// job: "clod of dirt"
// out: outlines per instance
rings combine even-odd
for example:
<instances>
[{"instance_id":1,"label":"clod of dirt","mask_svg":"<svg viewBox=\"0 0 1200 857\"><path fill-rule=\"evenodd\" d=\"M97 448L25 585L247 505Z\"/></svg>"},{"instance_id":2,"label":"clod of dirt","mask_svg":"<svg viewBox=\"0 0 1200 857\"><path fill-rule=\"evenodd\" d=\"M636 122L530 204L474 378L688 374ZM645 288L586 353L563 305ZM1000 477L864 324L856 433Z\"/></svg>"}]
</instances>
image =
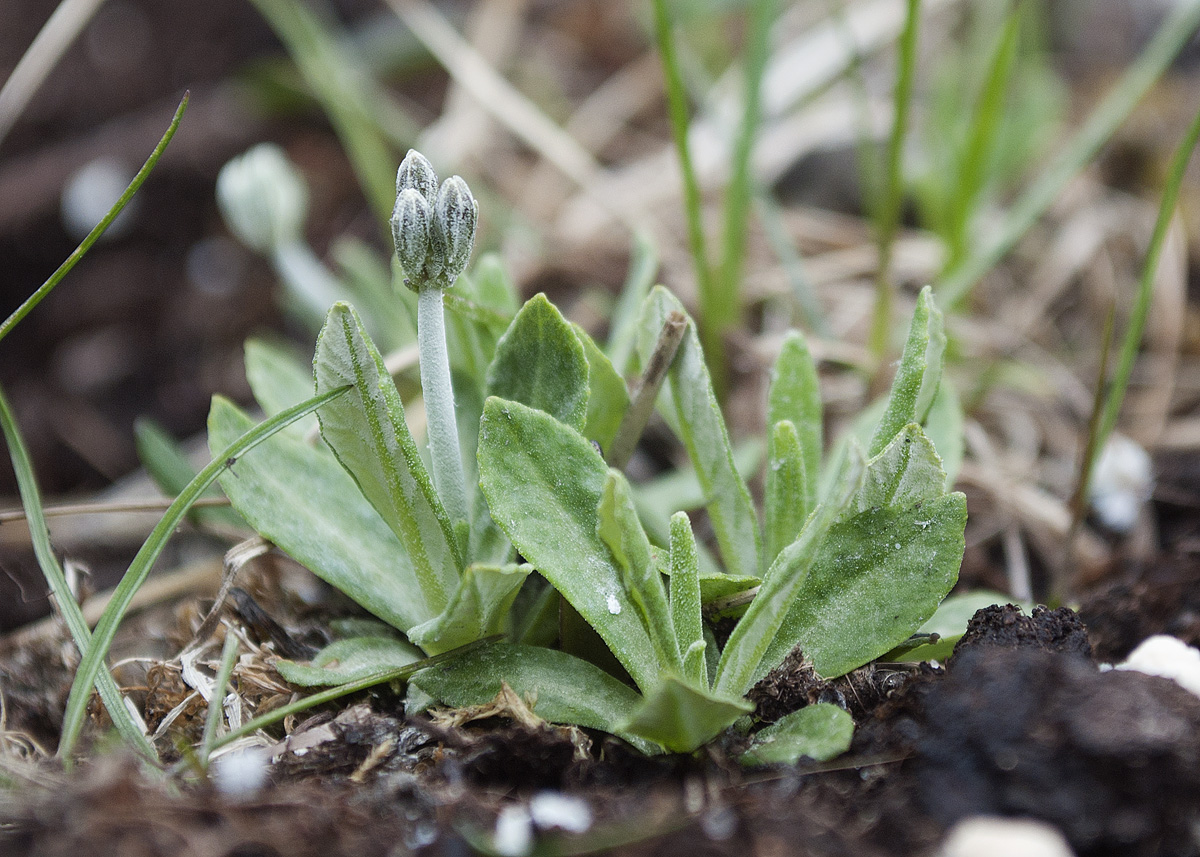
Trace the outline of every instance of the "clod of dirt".
<instances>
[{"instance_id":1,"label":"clod of dirt","mask_svg":"<svg viewBox=\"0 0 1200 857\"><path fill-rule=\"evenodd\" d=\"M871 663L835 679L827 680L818 675L797 648L779 665L749 691L747 698L756 705L756 717L767 722L774 722L786 715L809 705L824 702L836 704L849 712L858 721L867 716L905 684L919 668L889 668Z\"/></svg>"},{"instance_id":2,"label":"clod of dirt","mask_svg":"<svg viewBox=\"0 0 1200 857\"><path fill-rule=\"evenodd\" d=\"M924 699L924 732L918 740L914 765L924 809L945 826L975 814L1035 817L1063 830L1079 857L1106 855L1195 854L1200 850L1193 831L1200 820L1200 700L1168 680L1124 671L1101 672L1085 659L1025 647L1011 650L983 647L958 654L946 679L930 689Z\"/></svg>"},{"instance_id":3,"label":"clod of dirt","mask_svg":"<svg viewBox=\"0 0 1200 857\"><path fill-rule=\"evenodd\" d=\"M1030 616L1026 616L1014 605L994 605L977 611L969 622L966 631L955 647L951 665L956 664L959 656L972 648L983 646L1007 648L1028 647L1091 659L1092 651L1087 630L1077 614L1067 608L1048 609L1040 606L1034 608Z\"/></svg>"}]
</instances>

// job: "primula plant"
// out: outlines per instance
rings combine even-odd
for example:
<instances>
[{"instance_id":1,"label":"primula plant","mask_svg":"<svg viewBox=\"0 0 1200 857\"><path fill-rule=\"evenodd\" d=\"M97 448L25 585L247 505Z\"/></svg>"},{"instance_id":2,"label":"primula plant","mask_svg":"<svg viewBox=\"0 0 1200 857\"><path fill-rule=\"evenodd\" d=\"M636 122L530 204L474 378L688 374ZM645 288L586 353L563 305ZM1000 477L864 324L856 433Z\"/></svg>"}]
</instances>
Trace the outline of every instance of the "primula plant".
<instances>
[{"instance_id":1,"label":"primula plant","mask_svg":"<svg viewBox=\"0 0 1200 857\"><path fill-rule=\"evenodd\" d=\"M486 638L494 638L411 676L409 705L489 703L507 683L545 720L614 732L647 752L695 750L752 712L746 693L797 646L822 677L836 677L902 646L929 620L955 582L964 549L965 499L948 490L959 451L956 401L942 380L942 318L927 289L921 293L890 394L825 458L817 370L800 333L788 335L775 365L767 405L767 463L761 517L735 455L692 322L677 299L660 287L648 292L631 329L615 331L607 352L539 294L519 308L502 270L489 258L464 273L473 246L477 206L462 178L439 181L429 161L411 151L399 170L392 228L404 282L417 296L417 335L429 459L411 433L398 387L354 308L334 304L317 342L313 367L316 393L350 389L316 410L320 439L304 422L272 438L225 473L220 482L236 509L265 537L382 620L333 643L308 664L279 661L278 670L294 684L345 684ZM848 714L833 705L810 706L757 733L747 763L831 757L847 747L853 727ZM621 470L654 405L687 452L692 470L669 477L684 485L665 500L662 486L634 485ZM262 408L272 414L313 395L301 368L276 349L247 348L248 377ZM220 451L253 424L236 406L218 397L210 414L210 444ZM640 374L633 397L609 354L624 353L631 335ZM702 506L713 531L712 545L697 539L686 507ZM710 623L718 615L732 632L720 643Z\"/></svg>"}]
</instances>

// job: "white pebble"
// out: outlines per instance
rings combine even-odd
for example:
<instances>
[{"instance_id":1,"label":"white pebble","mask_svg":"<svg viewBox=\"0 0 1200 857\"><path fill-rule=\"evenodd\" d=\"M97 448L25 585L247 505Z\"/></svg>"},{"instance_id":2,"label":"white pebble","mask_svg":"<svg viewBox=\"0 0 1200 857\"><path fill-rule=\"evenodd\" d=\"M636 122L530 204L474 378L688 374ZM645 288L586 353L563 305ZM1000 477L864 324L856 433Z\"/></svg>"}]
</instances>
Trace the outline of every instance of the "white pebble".
<instances>
[{"instance_id":1,"label":"white pebble","mask_svg":"<svg viewBox=\"0 0 1200 857\"><path fill-rule=\"evenodd\" d=\"M523 805L511 805L503 808L497 816L492 845L495 851L503 857L524 857L531 852L533 844L533 825L529 810Z\"/></svg>"},{"instance_id":2,"label":"white pebble","mask_svg":"<svg viewBox=\"0 0 1200 857\"><path fill-rule=\"evenodd\" d=\"M978 816L961 821L950 830L937 853L938 857L1074 857L1073 851L1061 833L1051 825L1036 820Z\"/></svg>"},{"instance_id":3,"label":"white pebble","mask_svg":"<svg viewBox=\"0 0 1200 857\"><path fill-rule=\"evenodd\" d=\"M1107 527L1118 533L1128 532L1136 523L1142 507L1151 495L1153 487L1152 464L1149 454L1131 439L1114 433L1107 442L1096 464L1089 493L1092 507L1099 520Z\"/></svg>"},{"instance_id":4,"label":"white pebble","mask_svg":"<svg viewBox=\"0 0 1200 857\"><path fill-rule=\"evenodd\" d=\"M1139 671L1146 674L1170 678L1190 692L1200 697L1200 651L1169 635L1156 635L1148 638L1135 649L1122 664L1117 665L1114 669Z\"/></svg>"},{"instance_id":5,"label":"white pebble","mask_svg":"<svg viewBox=\"0 0 1200 857\"><path fill-rule=\"evenodd\" d=\"M228 753L213 760L210 766L210 777L218 792L227 797L234 799L247 799L255 796L267 782L269 766L267 756L259 750L248 749Z\"/></svg>"},{"instance_id":6,"label":"white pebble","mask_svg":"<svg viewBox=\"0 0 1200 857\"><path fill-rule=\"evenodd\" d=\"M529 803L529 813L534 823L541 829L546 830L555 828L574 833L582 833L590 828L593 819L591 809L584 800L557 792L546 792L537 794Z\"/></svg>"}]
</instances>

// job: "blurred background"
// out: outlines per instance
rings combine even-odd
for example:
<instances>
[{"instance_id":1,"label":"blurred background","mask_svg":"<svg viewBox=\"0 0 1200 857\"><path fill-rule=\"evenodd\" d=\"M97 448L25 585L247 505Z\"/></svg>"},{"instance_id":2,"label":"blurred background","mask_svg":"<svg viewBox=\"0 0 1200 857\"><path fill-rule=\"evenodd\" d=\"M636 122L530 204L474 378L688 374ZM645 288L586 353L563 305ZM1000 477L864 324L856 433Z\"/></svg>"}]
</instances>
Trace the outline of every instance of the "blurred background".
<instances>
[{"instance_id":1,"label":"blurred background","mask_svg":"<svg viewBox=\"0 0 1200 857\"><path fill-rule=\"evenodd\" d=\"M249 400L241 353L247 335L274 335L310 353L315 329L290 301L275 265L241 243L222 219L213 190L222 165L261 141L278 143L308 186L302 241L332 270L346 273L348 255L386 269L391 248L379 204L408 146L424 151L443 174L462 173L481 202L480 250L497 250L524 296L545 290L575 322L602 332L640 239L664 281L694 307L697 287L650 3L526 0L432 3L416 0L208 0L202 3L72 2L82 28L22 105L0 104L0 318L7 316L66 258L146 159L186 89L192 100L178 134L123 218L0 348L0 382L12 401L48 501L97 500L139 469L133 423L148 416L181 441L201 434L213 393ZM1072 514L1069 503L1101 364L1100 332L1110 307L1125 321L1152 228L1167 164L1198 106L1196 43L1186 39L1174 62L1014 249L956 307L951 320L952 376L965 407L967 448L960 484L972 503L964 581L1000 588L1041 587L1056 571ZM764 374L787 326L803 328L821 360L831 423L857 413L871 391L870 323L879 270L877 155L891 127L904 0L783 0L773 5L752 166L754 208L747 227L740 324L724 329L721 344L733 376L726 416L744 437L761 430ZM886 275L898 289L895 318L905 320L918 286L934 281L991 233L1180 7L1169 0L926 0L921 6L912 114L901 155L901 222ZM1140 575L1146 560L1165 550L1186 558L1197 548L1200 322L1191 286L1196 262L1197 173L1191 171L1160 268L1144 346L1120 427L1155 458L1157 507L1118 533L1098 522L1083 533L1073 577L1079 587ZM739 116L754 2L677 0L670 7L692 116L690 142L712 235L716 233ZM111 584L156 518L120 525L95 516L51 521L57 548L95 571L94 589ZM956 208L956 165L1000 38L1012 19L1012 59L968 218ZM5 628L45 611L44 586L19 522L0 523L0 600ZM59 4L50 0L5 0L0 7L0 82L6 81ZM8 464L0 467L0 511L21 507Z\"/></svg>"}]
</instances>

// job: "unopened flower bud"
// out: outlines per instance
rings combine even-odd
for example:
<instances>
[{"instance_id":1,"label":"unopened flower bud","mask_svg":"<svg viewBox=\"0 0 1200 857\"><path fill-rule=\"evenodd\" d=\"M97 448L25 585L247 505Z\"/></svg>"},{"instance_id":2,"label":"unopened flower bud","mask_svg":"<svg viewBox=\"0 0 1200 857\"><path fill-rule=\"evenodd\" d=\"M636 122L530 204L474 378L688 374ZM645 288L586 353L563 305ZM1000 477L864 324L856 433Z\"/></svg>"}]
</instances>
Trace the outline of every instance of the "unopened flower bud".
<instances>
[{"instance_id":1,"label":"unopened flower bud","mask_svg":"<svg viewBox=\"0 0 1200 857\"><path fill-rule=\"evenodd\" d=\"M222 168L217 181L217 202L227 226L243 244L260 253L269 253L284 245L298 241L307 209L308 194L304 179L277 145L266 143L254 147Z\"/></svg>"},{"instance_id":2,"label":"unopened flower bud","mask_svg":"<svg viewBox=\"0 0 1200 857\"><path fill-rule=\"evenodd\" d=\"M416 189L406 188L399 193L393 213L391 223L397 256L406 274L406 284L416 292L434 275L428 269L435 263L440 270L440 263L435 260L430 252L430 242L432 211L424 196Z\"/></svg>"},{"instance_id":3,"label":"unopened flower bud","mask_svg":"<svg viewBox=\"0 0 1200 857\"><path fill-rule=\"evenodd\" d=\"M444 182L438 192L433 214L432 246L442 254L443 269L440 273L447 287L452 286L466 266L472 252L476 227L478 207L465 181L460 176L453 176Z\"/></svg>"},{"instance_id":4,"label":"unopened flower bud","mask_svg":"<svg viewBox=\"0 0 1200 857\"><path fill-rule=\"evenodd\" d=\"M413 189L419 192L431 206L434 204L438 190L438 178L436 172L428 160L414 149L410 149L398 169L396 186L398 195L407 189Z\"/></svg>"}]
</instances>

